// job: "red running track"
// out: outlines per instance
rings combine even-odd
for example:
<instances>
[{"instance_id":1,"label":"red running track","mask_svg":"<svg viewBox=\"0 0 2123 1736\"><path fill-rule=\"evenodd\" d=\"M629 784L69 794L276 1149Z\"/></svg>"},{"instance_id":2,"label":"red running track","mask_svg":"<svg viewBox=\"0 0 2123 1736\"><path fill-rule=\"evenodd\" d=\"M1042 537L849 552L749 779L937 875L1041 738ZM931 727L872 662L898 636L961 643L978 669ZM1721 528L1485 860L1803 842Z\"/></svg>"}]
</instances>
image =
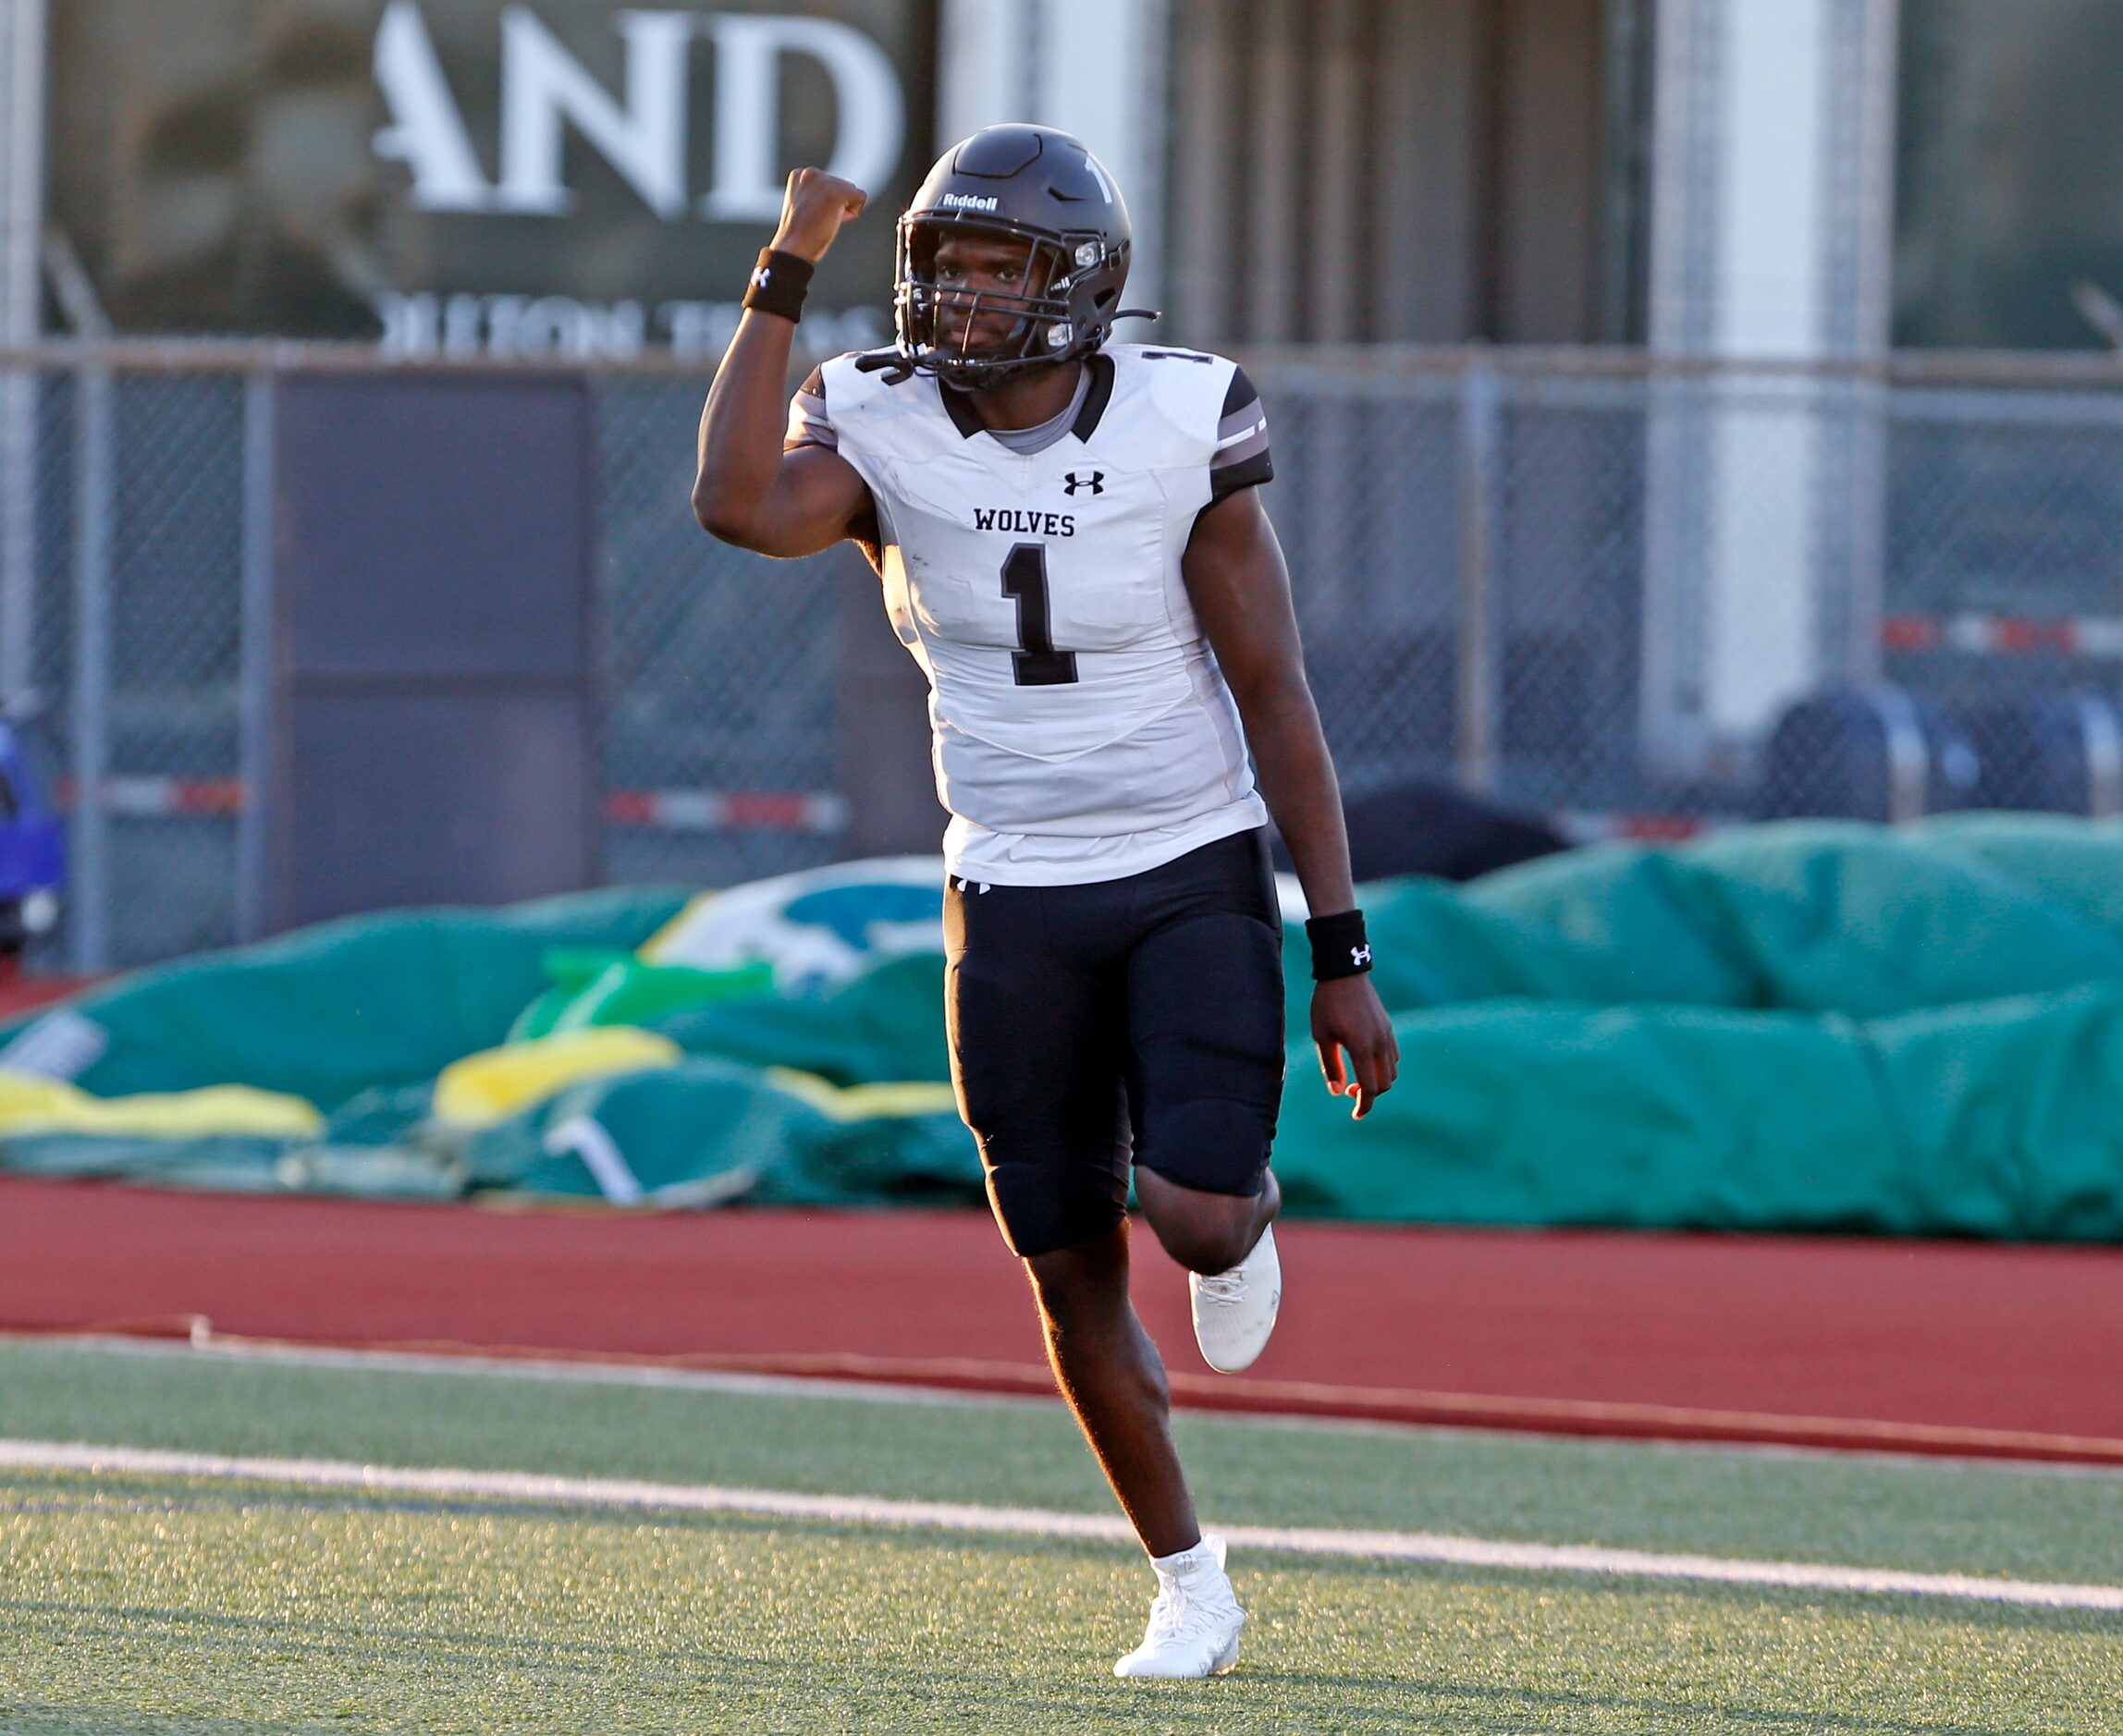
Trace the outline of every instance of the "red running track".
<instances>
[{"instance_id":1,"label":"red running track","mask_svg":"<svg viewBox=\"0 0 2123 1736\"><path fill-rule=\"evenodd\" d=\"M28 976L10 972L4 962L0 960L0 1020L10 1021L29 1012L68 997L93 984L92 978Z\"/></svg>"},{"instance_id":2,"label":"red running track","mask_svg":"<svg viewBox=\"0 0 2123 1736\"><path fill-rule=\"evenodd\" d=\"M1283 1319L1262 1362L1237 1379L1207 1373L1190 1343L1183 1275L1138 1234L1137 1299L1184 1404L1541 1430L2123 1462L2123 1250L1676 1235L1405 1229L1298 1222L1278 1227L1286 1275ZM893 1379L1012 1391L1049 1391L1023 1278L984 1216L971 1212L779 1213L643 1216L223 1195L0 1179L0 1328L179 1333L197 1315L217 1335L308 1343L654 1359L703 1367Z\"/></svg>"}]
</instances>

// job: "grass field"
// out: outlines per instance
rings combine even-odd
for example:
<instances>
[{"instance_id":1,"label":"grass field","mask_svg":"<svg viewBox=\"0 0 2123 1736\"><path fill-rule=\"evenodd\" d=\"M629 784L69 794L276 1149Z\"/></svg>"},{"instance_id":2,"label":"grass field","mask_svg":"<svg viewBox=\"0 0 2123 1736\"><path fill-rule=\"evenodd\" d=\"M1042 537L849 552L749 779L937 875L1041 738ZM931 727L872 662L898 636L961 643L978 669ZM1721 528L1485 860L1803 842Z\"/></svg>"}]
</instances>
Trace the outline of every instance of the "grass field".
<instances>
[{"instance_id":1,"label":"grass field","mask_svg":"<svg viewBox=\"0 0 2123 1736\"><path fill-rule=\"evenodd\" d=\"M0 1472L0 1728L9 1731L262 1730L2086 1731L2123 1730L2123 1617L1937 1601L1243 1555L1232 1566L1254 1618L1239 1673L1207 1684L1122 1684L1105 1672L1137 1634L1150 1583L1139 1559L1111 1545L119 1474ZM1110 1511L1110 1503L1066 1418L1052 1405L860 1399L595 1380L425 1373L0 1340L0 1436ZM1181 1426L1207 1513L1223 1522L1357 1527L2123 1584L2123 1476L2079 1473L1193 1418Z\"/></svg>"}]
</instances>

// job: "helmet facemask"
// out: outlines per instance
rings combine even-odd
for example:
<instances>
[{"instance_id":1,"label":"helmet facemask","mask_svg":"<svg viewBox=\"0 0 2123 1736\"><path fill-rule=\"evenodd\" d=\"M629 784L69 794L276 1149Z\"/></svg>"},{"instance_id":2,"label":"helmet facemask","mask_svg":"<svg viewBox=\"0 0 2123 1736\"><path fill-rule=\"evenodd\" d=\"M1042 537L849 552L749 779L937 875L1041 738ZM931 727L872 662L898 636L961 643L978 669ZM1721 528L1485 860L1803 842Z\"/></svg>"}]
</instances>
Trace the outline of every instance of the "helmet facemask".
<instances>
[{"instance_id":1,"label":"helmet facemask","mask_svg":"<svg viewBox=\"0 0 2123 1736\"><path fill-rule=\"evenodd\" d=\"M1054 235L992 219L983 222L910 213L898 225L895 278L895 324L901 359L959 390L973 390L1032 370L1086 355L1104 340L1127 266L1124 246L1116 256L1095 236ZM1023 288L1016 292L963 287L939 282L935 263L941 243L953 235L1012 245L1024 252ZM1011 317L1007 332L976 343L980 326L998 314Z\"/></svg>"}]
</instances>

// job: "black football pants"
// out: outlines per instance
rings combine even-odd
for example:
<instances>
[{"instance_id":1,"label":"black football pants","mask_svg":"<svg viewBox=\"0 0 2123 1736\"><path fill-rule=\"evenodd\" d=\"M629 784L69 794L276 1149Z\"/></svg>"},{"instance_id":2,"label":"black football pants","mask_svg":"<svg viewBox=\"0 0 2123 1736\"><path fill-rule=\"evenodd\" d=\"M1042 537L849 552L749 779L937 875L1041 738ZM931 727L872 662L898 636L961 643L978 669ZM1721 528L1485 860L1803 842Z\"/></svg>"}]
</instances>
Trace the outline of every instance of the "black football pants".
<instances>
[{"instance_id":1,"label":"black football pants","mask_svg":"<svg viewBox=\"0 0 2123 1736\"><path fill-rule=\"evenodd\" d=\"M1279 1109L1284 1055L1281 925L1264 833L1256 830L1217 840L1162 866L1121 880L1039 888L950 881L945 900L948 1031L961 1112L979 1142L992 1207L1011 1248L1022 1257L1051 1252L1102 1235L1123 1216L1131 1160L1185 1188L1248 1197L1261 1191Z\"/></svg>"}]
</instances>

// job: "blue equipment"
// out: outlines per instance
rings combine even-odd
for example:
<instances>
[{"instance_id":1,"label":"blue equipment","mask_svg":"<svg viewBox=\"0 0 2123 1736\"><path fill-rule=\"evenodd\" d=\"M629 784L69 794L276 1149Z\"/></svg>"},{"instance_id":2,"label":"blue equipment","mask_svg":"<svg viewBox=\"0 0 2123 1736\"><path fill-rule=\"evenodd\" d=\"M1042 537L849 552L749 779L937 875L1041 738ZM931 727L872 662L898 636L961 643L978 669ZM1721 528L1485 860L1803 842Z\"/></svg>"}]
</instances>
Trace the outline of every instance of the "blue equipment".
<instances>
[{"instance_id":1,"label":"blue equipment","mask_svg":"<svg viewBox=\"0 0 2123 1736\"><path fill-rule=\"evenodd\" d=\"M14 728L0 722L0 973L8 971L30 939L55 923L65 873L64 827Z\"/></svg>"}]
</instances>

